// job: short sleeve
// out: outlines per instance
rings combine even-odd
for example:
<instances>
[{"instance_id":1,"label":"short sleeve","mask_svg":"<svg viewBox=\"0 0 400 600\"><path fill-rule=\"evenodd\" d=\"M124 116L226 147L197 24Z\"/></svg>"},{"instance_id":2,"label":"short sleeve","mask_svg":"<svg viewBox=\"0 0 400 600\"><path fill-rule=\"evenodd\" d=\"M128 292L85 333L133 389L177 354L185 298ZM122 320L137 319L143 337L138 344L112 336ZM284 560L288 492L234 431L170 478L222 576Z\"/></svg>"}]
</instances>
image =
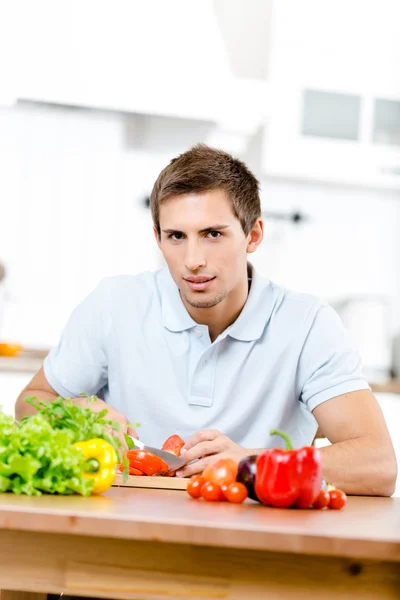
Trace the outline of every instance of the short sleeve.
<instances>
[{"instance_id":1,"label":"short sleeve","mask_svg":"<svg viewBox=\"0 0 400 600\"><path fill-rule=\"evenodd\" d=\"M49 383L57 393L64 397L76 397L83 393L94 395L107 384L108 376L107 339L109 334L111 318L109 307L109 287L104 279L91 294L78 305L71 315L63 331L57 346L51 350L44 362L44 373Z\"/></svg>"},{"instance_id":2,"label":"short sleeve","mask_svg":"<svg viewBox=\"0 0 400 600\"><path fill-rule=\"evenodd\" d=\"M371 389L363 376L362 367L362 362L358 352L351 341L350 336L337 313L329 305L321 305L316 313L303 346L299 359L297 383L298 396L311 411L324 402L336 396L363 389Z\"/></svg>"}]
</instances>

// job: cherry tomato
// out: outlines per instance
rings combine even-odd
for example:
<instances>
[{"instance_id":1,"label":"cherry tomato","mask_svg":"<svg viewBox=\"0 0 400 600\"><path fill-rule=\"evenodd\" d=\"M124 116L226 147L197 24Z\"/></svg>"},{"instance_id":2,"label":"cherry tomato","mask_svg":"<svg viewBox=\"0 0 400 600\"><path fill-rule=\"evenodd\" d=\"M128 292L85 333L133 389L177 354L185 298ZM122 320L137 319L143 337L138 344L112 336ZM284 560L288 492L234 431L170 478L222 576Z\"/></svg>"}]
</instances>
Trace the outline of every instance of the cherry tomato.
<instances>
[{"instance_id":1,"label":"cherry tomato","mask_svg":"<svg viewBox=\"0 0 400 600\"><path fill-rule=\"evenodd\" d=\"M330 501L330 497L329 492L324 490L320 490L319 494L316 500L313 505L313 508L318 509L322 509L329 506Z\"/></svg>"},{"instance_id":2,"label":"cherry tomato","mask_svg":"<svg viewBox=\"0 0 400 600\"><path fill-rule=\"evenodd\" d=\"M226 499L226 494L228 487L228 485L222 485L221 488L222 494L224 499L226 500L227 498Z\"/></svg>"},{"instance_id":3,"label":"cherry tomato","mask_svg":"<svg viewBox=\"0 0 400 600\"><path fill-rule=\"evenodd\" d=\"M202 487L205 482L204 478L200 475L195 475L190 478L190 479L187 486L187 491L190 496L194 498L198 498L202 495L201 494Z\"/></svg>"},{"instance_id":4,"label":"cherry tomato","mask_svg":"<svg viewBox=\"0 0 400 600\"><path fill-rule=\"evenodd\" d=\"M347 497L345 493L343 491L336 489L329 491L330 500L329 504L329 508L332 509L339 510L344 507L347 501Z\"/></svg>"},{"instance_id":5,"label":"cherry tomato","mask_svg":"<svg viewBox=\"0 0 400 600\"><path fill-rule=\"evenodd\" d=\"M221 485L228 485L235 482L237 473L238 465L234 460L230 459L220 459L207 466L203 473L204 480Z\"/></svg>"},{"instance_id":6,"label":"cherry tomato","mask_svg":"<svg viewBox=\"0 0 400 600\"><path fill-rule=\"evenodd\" d=\"M152 453L145 450L131 449L133 450L128 450L126 454L129 460L130 467L140 470L146 475L154 475L167 474L169 470L168 465L160 458Z\"/></svg>"},{"instance_id":7,"label":"cherry tomato","mask_svg":"<svg viewBox=\"0 0 400 600\"><path fill-rule=\"evenodd\" d=\"M164 442L164 443L161 449L172 453L178 456L180 456L182 447L183 447L185 443L183 439L179 436L179 435L175 434L171 436Z\"/></svg>"},{"instance_id":8,"label":"cherry tomato","mask_svg":"<svg viewBox=\"0 0 400 600\"><path fill-rule=\"evenodd\" d=\"M227 487L223 492L226 499L227 500L232 503L242 503L248 497L248 493L247 489L243 483L235 482L228 485Z\"/></svg>"},{"instance_id":9,"label":"cherry tomato","mask_svg":"<svg viewBox=\"0 0 400 600\"><path fill-rule=\"evenodd\" d=\"M222 491L221 486L216 483L208 481L205 481L201 488L201 495L205 500L212 501L220 501L224 499Z\"/></svg>"}]
</instances>

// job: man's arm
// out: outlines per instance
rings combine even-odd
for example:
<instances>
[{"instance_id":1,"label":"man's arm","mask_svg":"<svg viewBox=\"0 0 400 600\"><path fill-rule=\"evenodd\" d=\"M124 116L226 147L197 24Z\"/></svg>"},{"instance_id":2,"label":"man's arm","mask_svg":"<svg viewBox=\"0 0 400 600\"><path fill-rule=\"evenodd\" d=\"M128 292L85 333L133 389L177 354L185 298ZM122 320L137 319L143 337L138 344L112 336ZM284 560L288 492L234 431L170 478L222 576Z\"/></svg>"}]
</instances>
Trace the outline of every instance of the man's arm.
<instances>
[{"instance_id":1,"label":"man's arm","mask_svg":"<svg viewBox=\"0 0 400 600\"><path fill-rule=\"evenodd\" d=\"M59 395L52 387L49 383L42 367L20 394L15 405L15 418L18 420L25 416L35 414L36 409L25 401L28 397L35 397L40 400L54 401ZM137 432L128 426L128 421L127 417L100 399L95 400L90 403L90 409L96 412L99 412L104 409L108 410L107 418L118 422L121 426L121 431L113 431L113 435L118 436L125 447L124 432L132 436L138 438ZM76 397L71 399L75 404L87 406L87 397Z\"/></svg>"},{"instance_id":2,"label":"man's arm","mask_svg":"<svg viewBox=\"0 0 400 600\"><path fill-rule=\"evenodd\" d=\"M18 397L15 406L15 417L18 421L25 416L34 414L36 410L34 407L24 401L30 397L35 397L40 400L54 401L58 396L57 392L51 387L44 373L43 367L38 371L34 376L27 386L24 388Z\"/></svg>"},{"instance_id":3,"label":"man's arm","mask_svg":"<svg viewBox=\"0 0 400 600\"><path fill-rule=\"evenodd\" d=\"M322 432L333 445L321 448L323 467L323 476L348 494L390 496L394 493L397 474L397 466L395 454L388 430L380 406L370 390L360 390L335 397L319 405L313 410L313 414L317 421Z\"/></svg>"},{"instance_id":4,"label":"man's arm","mask_svg":"<svg viewBox=\"0 0 400 600\"><path fill-rule=\"evenodd\" d=\"M333 445L321 449L322 456L323 476L348 494L363 495L391 496L396 488L397 466L394 450L380 406L370 390L360 390L332 398L316 407L313 412L322 432ZM188 476L201 471L209 464L219 458L231 458L238 460L249 454L260 454L264 449L247 449L240 446L217 430L197 431L185 444L182 454L189 463L180 471L179 475Z\"/></svg>"}]
</instances>

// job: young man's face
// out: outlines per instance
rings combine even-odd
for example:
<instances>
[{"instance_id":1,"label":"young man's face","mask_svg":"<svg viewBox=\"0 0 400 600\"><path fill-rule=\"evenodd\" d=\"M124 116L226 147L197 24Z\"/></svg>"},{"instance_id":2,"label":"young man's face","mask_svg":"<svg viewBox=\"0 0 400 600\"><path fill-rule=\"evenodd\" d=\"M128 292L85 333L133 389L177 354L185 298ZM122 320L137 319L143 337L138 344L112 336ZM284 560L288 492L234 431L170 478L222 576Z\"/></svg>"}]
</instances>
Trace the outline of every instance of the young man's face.
<instances>
[{"instance_id":1,"label":"young man's face","mask_svg":"<svg viewBox=\"0 0 400 600\"><path fill-rule=\"evenodd\" d=\"M156 234L157 241L174 280L187 304L195 308L210 308L220 303L234 290L243 283L243 278L247 277L247 254L254 251L262 239L262 221L258 219L251 233L246 236L238 219L234 216L230 202L223 190L215 190L203 193L180 195L169 199L161 205L159 211L161 238Z\"/></svg>"}]
</instances>

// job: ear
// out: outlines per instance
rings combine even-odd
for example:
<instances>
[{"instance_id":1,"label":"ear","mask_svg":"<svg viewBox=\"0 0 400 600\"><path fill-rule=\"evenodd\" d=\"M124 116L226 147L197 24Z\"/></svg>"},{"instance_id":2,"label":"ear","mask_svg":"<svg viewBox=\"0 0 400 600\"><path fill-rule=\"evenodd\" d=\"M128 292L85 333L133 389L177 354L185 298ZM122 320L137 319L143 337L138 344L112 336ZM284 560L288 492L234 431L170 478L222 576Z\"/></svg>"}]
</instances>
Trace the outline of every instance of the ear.
<instances>
[{"instance_id":1,"label":"ear","mask_svg":"<svg viewBox=\"0 0 400 600\"><path fill-rule=\"evenodd\" d=\"M161 251L161 242L160 237L156 228L153 225L153 231L157 244Z\"/></svg>"},{"instance_id":2,"label":"ear","mask_svg":"<svg viewBox=\"0 0 400 600\"><path fill-rule=\"evenodd\" d=\"M253 226L252 230L249 233L247 237L247 245L246 252L249 254L255 252L262 242L264 235L264 224L262 219L258 218Z\"/></svg>"}]
</instances>

